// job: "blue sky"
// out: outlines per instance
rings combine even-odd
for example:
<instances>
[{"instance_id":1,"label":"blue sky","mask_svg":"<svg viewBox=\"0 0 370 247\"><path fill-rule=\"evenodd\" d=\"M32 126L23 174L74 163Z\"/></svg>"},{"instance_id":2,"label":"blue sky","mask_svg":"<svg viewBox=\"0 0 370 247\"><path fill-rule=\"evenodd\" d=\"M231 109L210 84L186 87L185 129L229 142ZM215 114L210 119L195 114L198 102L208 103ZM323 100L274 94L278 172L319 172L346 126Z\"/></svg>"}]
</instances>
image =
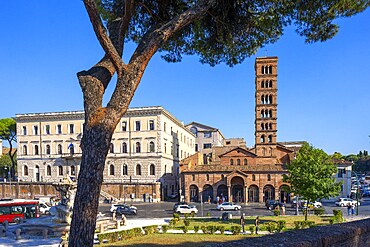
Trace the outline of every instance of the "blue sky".
<instances>
[{"instance_id":1,"label":"blue sky","mask_svg":"<svg viewBox=\"0 0 370 247\"><path fill-rule=\"evenodd\" d=\"M341 26L338 35L325 43L306 44L290 27L278 42L261 49L255 56L232 68L222 65L214 67L200 64L197 56L185 57L181 63L171 64L164 62L158 54L152 59L130 106L146 106L161 105L181 121L188 123L193 121L219 128L226 138L244 137L248 146L254 145L254 62L256 56L278 56L278 141L296 141L305 140L329 153L337 151L343 154L356 153L360 150L370 150L370 127L369 100L370 84L368 79L370 50L369 42L370 34L370 9L351 18L341 19L336 22ZM103 52L95 36L83 5L82 1L49 1L43 0L33 1L20 0L3 3L0 9L2 35L0 41L0 83L2 90L2 103L0 118L11 117L19 113L66 111L83 109L82 94L76 76L77 72L89 68L102 57ZM125 47L128 54L132 53L133 45L129 44ZM114 88L112 84L107 91L108 97Z\"/></svg>"}]
</instances>

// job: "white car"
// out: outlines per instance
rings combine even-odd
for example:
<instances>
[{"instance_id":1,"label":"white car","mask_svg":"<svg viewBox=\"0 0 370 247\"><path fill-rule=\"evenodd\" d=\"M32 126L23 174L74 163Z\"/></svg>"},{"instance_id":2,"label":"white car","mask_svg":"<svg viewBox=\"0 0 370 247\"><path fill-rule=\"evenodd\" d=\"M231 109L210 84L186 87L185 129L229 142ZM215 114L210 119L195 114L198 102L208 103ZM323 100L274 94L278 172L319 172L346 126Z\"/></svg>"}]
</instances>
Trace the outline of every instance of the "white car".
<instances>
[{"instance_id":1,"label":"white car","mask_svg":"<svg viewBox=\"0 0 370 247\"><path fill-rule=\"evenodd\" d=\"M216 209L221 211L226 210L234 210L236 211L241 209L241 206L240 205L229 202L225 202L223 203L222 203L218 205L217 205Z\"/></svg>"},{"instance_id":2,"label":"white car","mask_svg":"<svg viewBox=\"0 0 370 247\"><path fill-rule=\"evenodd\" d=\"M136 210L137 212L137 207L133 206L130 206L126 204L112 204L110 208L110 212L112 212L112 213L117 210L118 207L131 207L129 208Z\"/></svg>"},{"instance_id":3,"label":"white car","mask_svg":"<svg viewBox=\"0 0 370 247\"><path fill-rule=\"evenodd\" d=\"M176 213L185 214L189 214L194 212L195 214L198 213L198 209L195 207L191 207L188 205L178 205L175 211Z\"/></svg>"},{"instance_id":4,"label":"white car","mask_svg":"<svg viewBox=\"0 0 370 247\"><path fill-rule=\"evenodd\" d=\"M350 205L354 205L357 206L357 201L354 200L349 198L340 198L334 203L338 206L342 207ZM358 202L358 205L360 205L360 202Z\"/></svg>"},{"instance_id":5,"label":"white car","mask_svg":"<svg viewBox=\"0 0 370 247\"><path fill-rule=\"evenodd\" d=\"M49 206L46 204L42 202L41 202L37 205L39 205L39 210L41 214L48 214L50 210L50 206Z\"/></svg>"}]
</instances>

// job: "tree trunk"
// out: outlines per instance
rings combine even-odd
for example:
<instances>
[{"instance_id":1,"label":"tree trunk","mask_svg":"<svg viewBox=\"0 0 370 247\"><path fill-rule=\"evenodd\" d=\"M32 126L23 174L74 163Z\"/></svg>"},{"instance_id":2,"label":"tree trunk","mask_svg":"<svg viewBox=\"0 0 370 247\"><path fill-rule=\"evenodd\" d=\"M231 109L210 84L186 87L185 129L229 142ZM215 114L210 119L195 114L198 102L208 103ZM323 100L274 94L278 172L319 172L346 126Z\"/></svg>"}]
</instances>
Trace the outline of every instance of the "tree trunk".
<instances>
[{"instance_id":1,"label":"tree trunk","mask_svg":"<svg viewBox=\"0 0 370 247\"><path fill-rule=\"evenodd\" d=\"M76 199L74 203L74 212L79 214L73 214L69 239L69 246L74 247L89 246L93 246L93 242L96 223L96 218L98 210L100 191L103 179L103 174L105 162L112 136L114 128L110 128L101 124L90 127L85 122L83 137L81 143L82 153L82 157L78 180L78 186L76 195Z\"/></svg>"}]
</instances>

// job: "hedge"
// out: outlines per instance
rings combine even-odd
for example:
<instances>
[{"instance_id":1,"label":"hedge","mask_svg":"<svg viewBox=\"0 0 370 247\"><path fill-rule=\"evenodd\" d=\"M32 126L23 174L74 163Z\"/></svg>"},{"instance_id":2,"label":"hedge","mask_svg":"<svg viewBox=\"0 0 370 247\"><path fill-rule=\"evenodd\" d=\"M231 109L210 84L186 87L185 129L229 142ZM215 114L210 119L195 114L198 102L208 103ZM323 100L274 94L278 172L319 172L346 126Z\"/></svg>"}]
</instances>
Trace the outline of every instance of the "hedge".
<instances>
[{"instance_id":1,"label":"hedge","mask_svg":"<svg viewBox=\"0 0 370 247\"><path fill-rule=\"evenodd\" d=\"M106 240L110 243L111 243L123 240L130 239L136 237L143 236L142 229L140 228L133 228L131 229L118 231L102 233L98 234L98 239L100 243L103 243L104 240Z\"/></svg>"}]
</instances>

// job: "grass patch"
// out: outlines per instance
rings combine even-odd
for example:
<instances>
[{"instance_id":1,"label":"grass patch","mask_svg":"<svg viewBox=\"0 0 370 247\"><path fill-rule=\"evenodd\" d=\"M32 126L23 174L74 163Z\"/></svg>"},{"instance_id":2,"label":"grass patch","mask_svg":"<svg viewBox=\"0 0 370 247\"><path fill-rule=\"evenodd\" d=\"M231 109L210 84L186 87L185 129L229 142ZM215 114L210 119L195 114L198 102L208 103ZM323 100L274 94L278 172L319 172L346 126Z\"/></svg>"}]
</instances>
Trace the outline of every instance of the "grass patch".
<instances>
[{"instance_id":1,"label":"grass patch","mask_svg":"<svg viewBox=\"0 0 370 247\"><path fill-rule=\"evenodd\" d=\"M154 234L150 235L147 235L133 239L126 240L121 242L107 244L97 245L94 246L135 246L142 247L165 246L173 246L178 245L176 246L194 247L203 246L207 244L214 243L230 241L240 240L246 237L242 235L219 235L197 234Z\"/></svg>"}]
</instances>

